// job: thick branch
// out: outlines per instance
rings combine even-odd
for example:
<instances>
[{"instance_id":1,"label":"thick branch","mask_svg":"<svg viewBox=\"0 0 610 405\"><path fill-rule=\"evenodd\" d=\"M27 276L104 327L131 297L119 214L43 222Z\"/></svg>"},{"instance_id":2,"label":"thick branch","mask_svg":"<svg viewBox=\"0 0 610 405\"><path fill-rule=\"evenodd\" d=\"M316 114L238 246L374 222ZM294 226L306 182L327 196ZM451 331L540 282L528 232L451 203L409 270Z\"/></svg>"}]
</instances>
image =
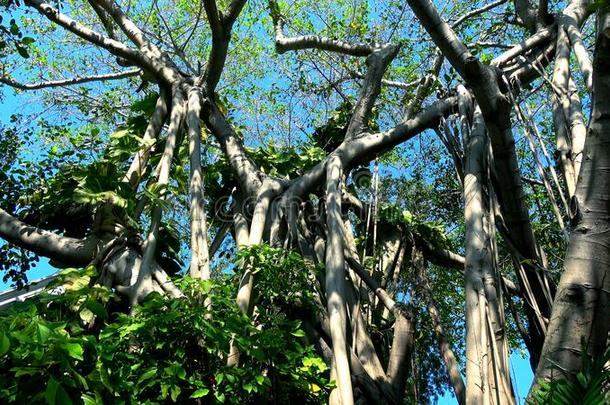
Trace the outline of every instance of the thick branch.
<instances>
[{"instance_id":1,"label":"thick branch","mask_svg":"<svg viewBox=\"0 0 610 405\"><path fill-rule=\"evenodd\" d=\"M326 251L326 287L327 303L334 358L334 368L336 372L338 390L342 405L354 405L349 358L349 350L346 333L348 322L346 307L346 293L344 248L342 237L343 233L342 229L340 184L342 175L342 166L339 158L335 157L327 162L326 210L328 233Z\"/></svg>"},{"instance_id":2,"label":"thick branch","mask_svg":"<svg viewBox=\"0 0 610 405\"><path fill-rule=\"evenodd\" d=\"M284 34L284 19L279 9L279 6L275 0L269 0L269 6L274 25L276 40L276 51L281 54L288 51L306 49L319 49L354 56L367 56L375 50L377 46L361 43L354 44L343 41L312 35L307 35L295 37L286 37Z\"/></svg>"},{"instance_id":3,"label":"thick branch","mask_svg":"<svg viewBox=\"0 0 610 405\"><path fill-rule=\"evenodd\" d=\"M86 266L94 257L96 252L97 240L93 238L78 239L62 236L27 224L15 218L5 211L0 208L0 236L7 241L32 252L52 259L70 266Z\"/></svg>"},{"instance_id":4,"label":"thick branch","mask_svg":"<svg viewBox=\"0 0 610 405\"><path fill-rule=\"evenodd\" d=\"M25 4L36 9L50 20L88 41L107 50L113 54L127 59L143 66L147 65L140 54L136 51L127 47L125 44L115 40L107 38L65 15L60 13L58 10L49 4L38 0L26 0Z\"/></svg>"},{"instance_id":5,"label":"thick branch","mask_svg":"<svg viewBox=\"0 0 610 405\"><path fill-rule=\"evenodd\" d=\"M371 113L374 103L380 93L382 77L388 66L398 53L399 47L395 45L387 45L373 52L366 60L368 68L357 103L352 114L347 130L346 135L348 139L357 135L364 130Z\"/></svg>"},{"instance_id":6,"label":"thick branch","mask_svg":"<svg viewBox=\"0 0 610 405\"><path fill-rule=\"evenodd\" d=\"M105 10L112 18L130 40L139 48L150 46L150 43L145 39L144 34L140 28L135 25L124 13L118 5L113 0L93 0L96 4Z\"/></svg>"},{"instance_id":7,"label":"thick branch","mask_svg":"<svg viewBox=\"0 0 610 405\"><path fill-rule=\"evenodd\" d=\"M508 64L517 57L536 47L542 46L549 43L555 37L556 31L556 26L552 26L540 30L533 35L529 37L519 44L513 47L492 60L491 65L500 67Z\"/></svg>"},{"instance_id":8,"label":"thick branch","mask_svg":"<svg viewBox=\"0 0 610 405\"><path fill-rule=\"evenodd\" d=\"M144 242L142 260L138 266L134 266L133 274L137 274L137 280L127 288L123 288L119 291L124 293L130 297L130 306L134 306L149 293L150 284L149 280L155 275L154 260L158 238L162 215L162 207L157 204L153 206L147 238ZM185 103L183 97L178 89L173 89L172 106L167 138L164 150L157 168L157 183L161 193L160 198L164 198L169 181L171 165L178 141L178 137L185 113Z\"/></svg>"},{"instance_id":9,"label":"thick branch","mask_svg":"<svg viewBox=\"0 0 610 405\"><path fill-rule=\"evenodd\" d=\"M34 90L53 87L58 87L74 85L91 82L98 81L117 80L135 76L141 73L141 69L133 69L128 71L88 76L81 76L69 79L61 80L49 81L34 83L29 83L23 84L16 81L9 77L0 77L0 82L21 90Z\"/></svg>"},{"instance_id":10,"label":"thick branch","mask_svg":"<svg viewBox=\"0 0 610 405\"><path fill-rule=\"evenodd\" d=\"M228 49L231 37L232 26L245 4L246 0L233 0L230 4L226 13L222 14L219 13L215 0L204 0L204 6L211 30L212 34L212 48L207 62L205 74L197 80L200 82L205 80L205 88L207 94L212 95L220 79L226 61Z\"/></svg>"},{"instance_id":11,"label":"thick branch","mask_svg":"<svg viewBox=\"0 0 610 405\"><path fill-rule=\"evenodd\" d=\"M364 134L360 137L344 141L338 148L325 159L291 184L284 197L288 202L292 198L301 196L324 179L326 162L335 156L339 156L345 168L349 168L359 163L370 161L378 154L410 139L427 129L437 126L441 118L447 115L454 109L457 100L454 96L438 101L412 119L406 121L387 131L373 134Z\"/></svg>"},{"instance_id":12,"label":"thick branch","mask_svg":"<svg viewBox=\"0 0 610 405\"><path fill-rule=\"evenodd\" d=\"M204 99L202 108L204 118L207 126L216 138L233 169L239 182L241 189L245 191L248 196L255 196L262 184L263 174L247 154L244 148L242 141L232 128L215 103L209 99Z\"/></svg>"},{"instance_id":13,"label":"thick branch","mask_svg":"<svg viewBox=\"0 0 610 405\"><path fill-rule=\"evenodd\" d=\"M189 91L188 100L187 121L190 159L190 190L191 250L190 275L195 278L210 279L209 257L207 231L207 223L206 221L203 176L201 164L201 135L200 120L201 96L197 88L193 88Z\"/></svg>"},{"instance_id":14,"label":"thick branch","mask_svg":"<svg viewBox=\"0 0 610 405\"><path fill-rule=\"evenodd\" d=\"M125 34L140 50L142 54L149 62L150 69L155 72L169 84L174 83L180 76L180 74L171 61L156 45L146 39L143 32L121 9L113 0L93 0L108 13Z\"/></svg>"},{"instance_id":15,"label":"thick branch","mask_svg":"<svg viewBox=\"0 0 610 405\"><path fill-rule=\"evenodd\" d=\"M136 154L123 180L129 182L134 189L141 179L147 165L149 157L155 142L159 136L167 115L168 106L167 105L166 92L161 88L159 96L156 103L155 110L151 117L148 125L142 138L142 147Z\"/></svg>"}]
</instances>

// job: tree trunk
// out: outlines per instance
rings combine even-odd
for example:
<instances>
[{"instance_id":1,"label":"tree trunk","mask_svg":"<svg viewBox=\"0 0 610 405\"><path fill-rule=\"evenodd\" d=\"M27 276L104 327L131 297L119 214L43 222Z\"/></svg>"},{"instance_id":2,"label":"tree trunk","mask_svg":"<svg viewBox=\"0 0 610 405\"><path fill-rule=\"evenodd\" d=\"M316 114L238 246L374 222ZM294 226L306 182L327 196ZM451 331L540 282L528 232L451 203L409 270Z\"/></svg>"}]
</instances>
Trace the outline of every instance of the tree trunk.
<instances>
[{"instance_id":1,"label":"tree trunk","mask_svg":"<svg viewBox=\"0 0 610 405\"><path fill-rule=\"evenodd\" d=\"M599 18L594 63L592 113L590 127L585 144L584 156L575 195L571 202L571 214L573 218L573 227L564 264L564 271L560 280L541 360L536 372L536 379L560 378L564 373L575 374L581 367L581 340L585 341L587 353L593 357L601 355L606 347L610 321L608 314L610 310L610 216L610 39L603 31L609 27L603 24L604 19L601 14Z\"/></svg>"},{"instance_id":2,"label":"tree trunk","mask_svg":"<svg viewBox=\"0 0 610 405\"><path fill-rule=\"evenodd\" d=\"M466 230L465 292L466 296L466 403L471 404L488 403L515 404L511 389L506 359L507 355L504 340L504 321L498 306L497 275L495 268L493 253L492 232L489 225L489 204L485 201L484 184L488 183L487 154L488 148L481 110L477 107L474 114L472 130L467 139L465 155L464 203Z\"/></svg>"}]
</instances>

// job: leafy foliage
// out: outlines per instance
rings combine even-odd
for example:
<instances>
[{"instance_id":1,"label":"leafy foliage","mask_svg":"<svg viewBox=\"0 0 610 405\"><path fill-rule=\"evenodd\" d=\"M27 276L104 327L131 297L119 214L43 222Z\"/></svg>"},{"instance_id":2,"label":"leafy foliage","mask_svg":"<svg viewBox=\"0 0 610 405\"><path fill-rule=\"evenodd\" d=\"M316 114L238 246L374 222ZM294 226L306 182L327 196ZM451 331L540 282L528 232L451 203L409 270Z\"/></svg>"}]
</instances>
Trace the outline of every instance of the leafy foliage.
<instances>
[{"instance_id":1,"label":"leafy foliage","mask_svg":"<svg viewBox=\"0 0 610 405\"><path fill-rule=\"evenodd\" d=\"M120 312L116 296L108 289L94 285L95 269L88 268L82 271L70 270L64 272L57 284L64 292L53 290L34 300L29 300L0 315L0 397L3 401L20 403L45 401L50 404L87 403L143 403L190 402L197 398L207 403L254 403L272 399L282 403L298 399L307 402L323 401L329 386L327 367L299 337L303 335L298 323L279 316L265 316L255 325L236 308L231 282L202 282L184 278L179 284L186 297L172 301L153 292L132 317ZM230 368L225 365L231 338L240 349L240 366ZM213 312L203 304L207 297L212 300Z\"/></svg>"},{"instance_id":2,"label":"leafy foliage","mask_svg":"<svg viewBox=\"0 0 610 405\"><path fill-rule=\"evenodd\" d=\"M540 404L567 405L575 404L584 405L598 405L610 403L610 367L607 365L610 360L610 348L607 348L604 355L592 360L587 353L586 346L583 341L581 353L582 367L577 374L555 379L550 381L539 380L539 390L533 392L529 404Z\"/></svg>"}]
</instances>

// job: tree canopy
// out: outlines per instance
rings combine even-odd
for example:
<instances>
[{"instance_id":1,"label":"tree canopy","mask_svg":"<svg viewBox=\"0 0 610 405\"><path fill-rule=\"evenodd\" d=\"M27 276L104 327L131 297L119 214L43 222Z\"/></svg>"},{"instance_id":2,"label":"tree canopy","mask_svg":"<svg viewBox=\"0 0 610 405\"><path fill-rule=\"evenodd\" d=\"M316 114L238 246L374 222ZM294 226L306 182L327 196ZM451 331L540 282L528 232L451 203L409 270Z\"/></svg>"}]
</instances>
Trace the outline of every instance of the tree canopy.
<instances>
[{"instance_id":1,"label":"tree canopy","mask_svg":"<svg viewBox=\"0 0 610 405\"><path fill-rule=\"evenodd\" d=\"M387 1L217 0L184 1L6 0L0 3L0 100L6 113L0 122L0 269L14 287L27 288L29 271L42 259L61 271L43 294L0 311L0 398L3 402L94 403L371 403L430 403L447 390L462 404L517 404L509 354L526 353L536 377L527 399L532 403L610 403L610 296L610 6L605 0Z\"/></svg>"}]
</instances>

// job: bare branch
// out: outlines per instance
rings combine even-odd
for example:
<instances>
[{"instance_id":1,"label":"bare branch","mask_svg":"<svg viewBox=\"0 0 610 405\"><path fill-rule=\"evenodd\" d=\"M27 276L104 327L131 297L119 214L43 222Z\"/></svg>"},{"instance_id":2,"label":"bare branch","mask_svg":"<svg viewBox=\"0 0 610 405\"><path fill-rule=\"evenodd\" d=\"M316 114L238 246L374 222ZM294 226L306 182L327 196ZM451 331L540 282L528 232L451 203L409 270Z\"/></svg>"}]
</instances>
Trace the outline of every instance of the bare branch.
<instances>
[{"instance_id":1,"label":"bare branch","mask_svg":"<svg viewBox=\"0 0 610 405\"><path fill-rule=\"evenodd\" d=\"M157 74L169 84L174 83L181 75L171 60L155 45L146 39L143 32L121 9L113 0L93 0L109 14L125 34L140 50L142 56L147 60L149 69Z\"/></svg>"},{"instance_id":2,"label":"bare branch","mask_svg":"<svg viewBox=\"0 0 610 405\"><path fill-rule=\"evenodd\" d=\"M582 39L582 35L580 28L584 23L590 14L592 10L588 7L591 2L589 0L579 1L573 0L559 17L559 25L565 29L576 58L589 94L592 92L592 85L593 67L589 53L584 44Z\"/></svg>"},{"instance_id":3,"label":"bare branch","mask_svg":"<svg viewBox=\"0 0 610 405\"><path fill-rule=\"evenodd\" d=\"M366 59L366 63L368 68L357 103L352 114L346 133L346 139L353 137L365 130L367 122L375 102L381 90L381 80L388 66L398 53L399 47L395 45L386 45L370 54Z\"/></svg>"},{"instance_id":4,"label":"bare branch","mask_svg":"<svg viewBox=\"0 0 610 405\"><path fill-rule=\"evenodd\" d=\"M212 33L212 37L221 37L223 33L223 27L221 23L221 17L218 11L217 6L215 0L204 0L202 1L206 14Z\"/></svg>"},{"instance_id":5,"label":"bare branch","mask_svg":"<svg viewBox=\"0 0 610 405\"><path fill-rule=\"evenodd\" d=\"M276 40L276 51L281 54L291 50L312 49L317 49L355 56L367 56L373 52L376 48L380 48L378 44L373 45L361 43L354 44L343 41L318 36L310 35L294 37L285 37L284 32L284 27L285 21L279 9L279 6L275 0L269 0L269 6L274 25Z\"/></svg>"},{"instance_id":6,"label":"bare branch","mask_svg":"<svg viewBox=\"0 0 610 405\"><path fill-rule=\"evenodd\" d=\"M98 240L93 238L78 239L59 235L27 224L19 220L0 208L0 237L11 243L40 255L71 266L86 266L94 257Z\"/></svg>"},{"instance_id":7,"label":"bare branch","mask_svg":"<svg viewBox=\"0 0 610 405\"><path fill-rule=\"evenodd\" d=\"M515 12L521 23L524 27L528 29L531 34L536 33L537 23L537 13L534 6L530 0L514 0Z\"/></svg>"},{"instance_id":8,"label":"bare branch","mask_svg":"<svg viewBox=\"0 0 610 405\"><path fill-rule=\"evenodd\" d=\"M462 77L466 79L467 74L466 69L467 65L472 65L476 60L460 40L452 29L441 17L433 3L429 0L408 0L407 2L436 45Z\"/></svg>"},{"instance_id":9,"label":"bare branch","mask_svg":"<svg viewBox=\"0 0 610 405\"><path fill-rule=\"evenodd\" d=\"M226 59L230 38L231 26L225 26L218 11L215 0L204 0L204 6L211 30L212 34L212 48L208 59L204 75L200 80L205 78L206 94L213 94L213 93L222 73Z\"/></svg>"},{"instance_id":10,"label":"bare branch","mask_svg":"<svg viewBox=\"0 0 610 405\"><path fill-rule=\"evenodd\" d=\"M551 26L538 31L533 35L524 40L523 42L515 46L492 60L491 65L500 67L508 64L518 56L523 54L535 47L541 46L550 42L556 35L556 26Z\"/></svg>"},{"instance_id":11,"label":"bare branch","mask_svg":"<svg viewBox=\"0 0 610 405\"><path fill-rule=\"evenodd\" d=\"M410 82L403 82L390 80L382 79L381 84L385 86L399 88L407 90L411 89L416 86L420 83L422 79L418 79ZM341 79L337 80L337 82L349 80L351 78L365 79L366 75L359 72L349 72L349 76Z\"/></svg>"},{"instance_id":12,"label":"bare branch","mask_svg":"<svg viewBox=\"0 0 610 405\"><path fill-rule=\"evenodd\" d=\"M236 174L242 189L250 196L255 196L262 183L263 174L247 154L240 139L218 108L215 102L204 98L202 107L205 123L219 143L228 160Z\"/></svg>"},{"instance_id":13,"label":"bare branch","mask_svg":"<svg viewBox=\"0 0 610 405\"><path fill-rule=\"evenodd\" d=\"M283 199L288 202L291 198L302 196L313 187L321 182L325 175L325 166L327 161L334 156L341 156L344 167L350 168L359 163L370 161L379 153L389 149L410 139L427 129L437 126L441 118L449 114L456 105L457 100L454 96L438 101L416 116L387 131L373 134L368 134L345 141L332 153L328 157L292 183L289 188L284 194Z\"/></svg>"},{"instance_id":14,"label":"bare branch","mask_svg":"<svg viewBox=\"0 0 610 405\"><path fill-rule=\"evenodd\" d=\"M223 15L223 24L230 29L230 28L241 12L246 3L246 0L232 0L228 7L226 12Z\"/></svg>"},{"instance_id":15,"label":"bare branch","mask_svg":"<svg viewBox=\"0 0 610 405\"><path fill-rule=\"evenodd\" d=\"M112 0L91 0L94 2L108 13L129 39L139 48L143 48L151 44L145 39L144 34L135 24L132 20L128 18L117 4Z\"/></svg>"},{"instance_id":16,"label":"bare branch","mask_svg":"<svg viewBox=\"0 0 610 405\"><path fill-rule=\"evenodd\" d=\"M88 0L88 2L94 10L107 33L110 38L116 40L117 38L114 29L113 23L104 9L94 0Z\"/></svg>"},{"instance_id":17,"label":"bare branch","mask_svg":"<svg viewBox=\"0 0 610 405\"><path fill-rule=\"evenodd\" d=\"M482 14L487 11L499 6L509 1L510 0L498 0L488 4L484 6L466 13L451 24L451 28L455 29L465 21L475 16Z\"/></svg>"},{"instance_id":18,"label":"bare branch","mask_svg":"<svg viewBox=\"0 0 610 405\"><path fill-rule=\"evenodd\" d=\"M123 181L128 181L134 189L139 182L147 165L149 156L154 144L160 133L167 115L168 109L166 97L166 92L161 89L155 108L148 125L142 138L142 147L134 157L130 166L124 177Z\"/></svg>"},{"instance_id":19,"label":"bare branch","mask_svg":"<svg viewBox=\"0 0 610 405\"><path fill-rule=\"evenodd\" d=\"M141 69L133 69L128 71L88 76L79 76L74 78L62 80L49 81L34 83L28 83L24 84L16 81L9 77L0 77L0 82L21 90L34 90L46 88L68 86L91 82L98 81L118 80L138 75L142 72Z\"/></svg>"},{"instance_id":20,"label":"bare branch","mask_svg":"<svg viewBox=\"0 0 610 405\"><path fill-rule=\"evenodd\" d=\"M126 45L118 41L105 37L99 33L94 31L69 17L61 13L51 5L40 0L26 0L25 4L36 9L50 20L56 23L69 31L86 40L105 49L114 54L141 65L146 65L141 55L136 51L127 47Z\"/></svg>"}]
</instances>

